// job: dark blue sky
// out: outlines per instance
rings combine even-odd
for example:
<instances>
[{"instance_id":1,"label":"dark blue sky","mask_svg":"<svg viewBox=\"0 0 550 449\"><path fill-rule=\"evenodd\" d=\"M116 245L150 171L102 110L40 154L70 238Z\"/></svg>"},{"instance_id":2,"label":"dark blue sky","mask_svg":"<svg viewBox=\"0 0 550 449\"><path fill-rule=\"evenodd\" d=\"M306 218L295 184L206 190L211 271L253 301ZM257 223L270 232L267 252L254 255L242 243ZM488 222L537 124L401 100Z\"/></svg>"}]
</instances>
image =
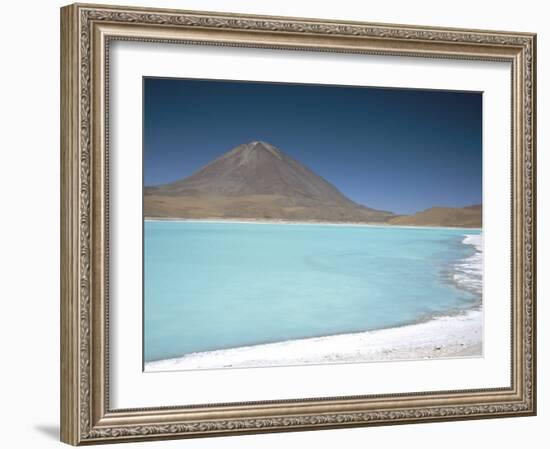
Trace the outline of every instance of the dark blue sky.
<instances>
[{"instance_id":1,"label":"dark blue sky","mask_svg":"<svg viewBox=\"0 0 550 449\"><path fill-rule=\"evenodd\" d=\"M482 189L482 93L399 89L199 80L144 78L144 185L155 185L183 178L235 146L254 140L268 141L332 183L351 199L367 206L399 213L411 213L434 206L450 206L457 207L481 203Z\"/></svg>"}]
</instances>

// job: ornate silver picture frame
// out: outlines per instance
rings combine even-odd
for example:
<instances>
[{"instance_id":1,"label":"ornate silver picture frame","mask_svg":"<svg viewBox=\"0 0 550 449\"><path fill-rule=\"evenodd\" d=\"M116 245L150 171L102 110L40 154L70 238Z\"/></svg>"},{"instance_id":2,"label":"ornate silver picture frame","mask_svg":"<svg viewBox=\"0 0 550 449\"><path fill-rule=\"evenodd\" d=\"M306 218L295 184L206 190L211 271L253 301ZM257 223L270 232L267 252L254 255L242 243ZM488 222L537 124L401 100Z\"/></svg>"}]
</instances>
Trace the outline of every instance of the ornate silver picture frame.
<instances>
[{"instance_id":1,"label":"ornate silver picture frame","mask_svg":"<svg viewBox=\"0 0 550 449\"><path fill-rule=\"evenodd\" d=\"M536 411L536 128L536 35L528 33L424 27L281 17L264 17L235 14L75 4L61 8L61 440L71 445L350 427L535 415ZM110 323L109 220L109 132L109 47L117 40L171 44L286 50L475 61L509 62L511 70L510 150L504 148L502 157L511 159L511 280L510 385L505 387L337 396L296 397L291 399L246 401L120 409L111 407L109 344ZM142 301L136 297L136 308Z\"/></svg>"}]
</instances>

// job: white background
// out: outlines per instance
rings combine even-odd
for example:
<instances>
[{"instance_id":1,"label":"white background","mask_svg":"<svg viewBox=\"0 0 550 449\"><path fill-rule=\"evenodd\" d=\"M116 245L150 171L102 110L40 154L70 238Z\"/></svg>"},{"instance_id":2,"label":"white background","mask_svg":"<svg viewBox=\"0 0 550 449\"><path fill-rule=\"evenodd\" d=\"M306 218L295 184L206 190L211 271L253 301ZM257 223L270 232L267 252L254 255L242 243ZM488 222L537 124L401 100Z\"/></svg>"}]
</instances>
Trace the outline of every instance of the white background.
<instances>
[{"instance_id":1,"label":"white background","mask_svg":"<svg viewBox=\"0 0 550 449\"><path fill-rule=\"evenodd\" d=\"M3 307L1 316L0 336L2 344L1 393L3 427L2 438L4 447L58 447L59 385L59 136L59 7L62 3L55 1L30 2L3 6L1 93L0 107L2 128L0 175L3 212L0 236L2 271L1 295ZM198 0L145 2L134 0L133 5L227 11L401 23L517 30L538 32L539 125L549 121L547 74L548 60L548 32L541 32L550 19L543 2L471 1L456 3L417 1L360 2L344 0L319 4L307 1L230 1ZM547 433L549 393L544 377L548 378L548 353L545 342L550 338L548 326L539 328L539 417L295 433L155 443L147 443L148 447L212 448L305 447L309 445L359 447L402 446L432 448L444 446L448 448L480 447L486 445L510 448L528 444L539 447L538 439ZM544 300L549 286L543 274L548 271L548 234L542 231L538 237L540 282L538 288L540 321L549 313ZM550 188L543 176L539 176L539 229L550 228L550 214L541 206ZM549 169L550 159L544 148L549 145L547 132L540 125L538 171L542 175Z\"/></svg>"},{"instance_id":2,"label":"white background","mask_svg":"<svg viewBox=\"0 0 550 449\"><path fill-rule=\"evenodd\" d=\"M331 397L371 394L508 387L510 377L510 157L503 157L510 144L510 65L505 63L387 57L247 49L115 42L110 51L111 183L110 317L110 396L112 408L139 408L155 406L231 402L309 397ZM211 370L152 373L142 373L142 309L136 306L141 301L142 251L142 177L141 152L142 100L140 94L143 75L202 78L219 78L264 81L316 82L314 83L448 89L483 92L484 244L484 357L385 363L340 364L281 367L266 369Z\"/></svg>"}]
</instances>

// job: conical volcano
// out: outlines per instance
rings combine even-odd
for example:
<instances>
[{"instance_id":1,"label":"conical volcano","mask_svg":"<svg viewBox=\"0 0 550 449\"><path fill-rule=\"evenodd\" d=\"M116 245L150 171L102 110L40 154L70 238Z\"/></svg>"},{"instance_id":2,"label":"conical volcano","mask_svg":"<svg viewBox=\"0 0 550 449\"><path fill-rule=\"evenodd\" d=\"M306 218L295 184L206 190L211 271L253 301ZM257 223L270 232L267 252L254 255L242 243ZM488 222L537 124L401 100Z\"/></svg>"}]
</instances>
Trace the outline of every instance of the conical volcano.
<instances>
[{"instance_id":1,"label":"conical volcano","mask_svg":"<svg viewBox=\"0 0 550 449\"><path fill-rule=\"evenodd\" d=\"M373 209L357 204L340 192L335 186L271 144L260 141L253 141L236 147L204 166L190 176L171 183L145 188L144 213L145 217L172 218L232 218L349 222L382 222L392 217L392 213Z\"/></svg>"}]
</instances>

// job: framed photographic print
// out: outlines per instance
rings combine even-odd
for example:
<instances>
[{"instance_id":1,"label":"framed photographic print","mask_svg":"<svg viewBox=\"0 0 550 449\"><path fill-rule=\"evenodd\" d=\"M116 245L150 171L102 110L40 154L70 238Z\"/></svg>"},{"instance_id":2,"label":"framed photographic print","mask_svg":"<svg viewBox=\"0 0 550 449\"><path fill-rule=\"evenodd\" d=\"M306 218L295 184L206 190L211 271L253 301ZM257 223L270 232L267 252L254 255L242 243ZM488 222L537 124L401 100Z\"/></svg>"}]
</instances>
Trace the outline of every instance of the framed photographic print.
<instances>
[{"instance_id":1,"label":"framed photographic print","mask_svg":"<svg viewBox=\"0 0 550 449\"><path fill-rule=\"evenodd\" d=\"M70 445L530 415L536 414L535 217L535 137L536 35L527 33L457 29L78 4L61 8L61 170L62 182L61 313L61 439Z\"/></svg>"}]
</instances>

